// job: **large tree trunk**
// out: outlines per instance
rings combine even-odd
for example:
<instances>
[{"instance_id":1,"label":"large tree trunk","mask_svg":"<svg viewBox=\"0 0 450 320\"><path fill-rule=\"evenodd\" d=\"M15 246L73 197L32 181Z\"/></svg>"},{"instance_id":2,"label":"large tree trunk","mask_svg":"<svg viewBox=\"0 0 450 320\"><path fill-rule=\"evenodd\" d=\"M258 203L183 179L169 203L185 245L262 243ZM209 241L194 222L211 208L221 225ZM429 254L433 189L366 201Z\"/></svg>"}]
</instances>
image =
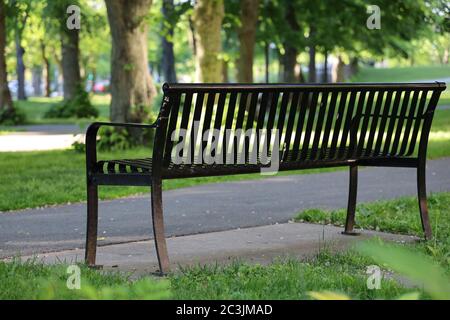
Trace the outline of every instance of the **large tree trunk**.
<instances>
[{"instance_id":1,"label":"large tree trunk","mask_svg":"<svg viewBox=\"0 0 450 320\"><path fill-rule=\"evenodd\" d=\"M177 82L175 66L175 59L173 47L173 42L174 28L171 17L174 13L174 0L163 0L162 8L162 12L165 20L163 23L161 40L162 42L162 56L161 65L162 73L164 81L173 83ZM168 25L164 23L168 21Z\"/></svg>"},{"instance_id":2,"label":"large tree trunk","mask_svg":"<svg viewBox=\"0 0 450 320\"><path fill-rule=\"evenodd\" d=\"M79 29L74 29L70 30L66 29L61 32L62 63L63 83L64 100L71 100L75 96L78 89L81 85L81 81L79 61Z\"/></svg>"},{"instance_id":3,"label":"large tree trunk","mask_svg":"<svg viewBox=\"0 0 450 320\"><path fill-rule=\"evenodd\" d=\"M316 65L315 61L316 51L315 47L312 44L309 48L309 62L308 81L311 82L316 82Z\"/></svg>"},{"instance_id":4,"label":"large tree trunk","mask_svg":"<svg viewBox=\"0 0 450 320\"><path fill-rule=\"evenodd\" d=\"M5 57L6 38L5 5L4 0L0 0L0 112L3 112L3 110L13 110L14 106L12 100L10 91L8 87L7 77L7 73Z\"/></svg>"},{"instance_id":5,"label":"large tree trunk","mask_svg":"<svg viewBox=\"0 0 450 320\"><path fill-rule=\"evenodd\" d=\"M326 50L324 53L324 64L323 68L322 81L323 83L327 83L328 81L328 53Z\"/></svg>"},{"instance_id":6,"label":"large tree trunk","mask_svg":"<svg viewBox=\"0 0 450 320\"><path fill-rule=\"evenodd\" d=\"M44 64L44 68L45 86L45 95L46 97L50 97L51 91L51 76L50 63L48 58L46 54L46 48L44 42L42 42L41 45L41 53Z\"/></svg>"},{"instance_id":7,"label":"large tree trunk","mask_svg":"<svg viewBox=\"0 0 450 320\"><path fill-rule=\"evenodd\" d=\"M283 82L289 83L296 82L297 82L297 78L295 73L295 69L297 62L297 57L298 53L296 48L287 44L285 44L285 53L283 56L283 65L284 69L283 76Z\"/></svg>"},{"instance_id":8,"label":"large tree trunk","mask_svg":"<svg viewBox=\"0 0 450 320\"><path fill-rule=\"evenodd\" d=\"M20 100L25 100L27 99L25 89L25 66L23 58L25 51L24 47L21 44L21 37L20 32L18 27L16 27L15 34L16 59L17 63L16 64L16 71L18 80L18 84L17 99Z\"/></svg>"},{"instance_id":9,"label":"large tree trunk","mask_svg":"<svg viewBox=\"0 0 450 320\"><path fill-rule=\"evenodd\" d=\"M197 0L194 10L193 19L194 24L197 48L196 63L197 77L197 81L206 82L222 82L222 62L220 56L222 50L221 43L221 27L224 14L224 7L223 0Z\"/></svg>"},{"instance_id":10,"label":"large tree trunk","mask_svg":"<svg viewBox=\"0 0 450 320\"><path fill-rule=\"evenodd\" d=\"M316 82L316 60L315 62L316 54L316 48L314 43L315 41L315 29L312 25L310 28L309 43L310 41L309 48L309 62L308 81L311 82Z\"/></svg>"},{"instance_id":11,"label":"large tree trunk","mask_svg":"<svg viewBox=\"0 0 450 320\"><path fill-rule=\"evenodd\" d=\"M253 82L253 69L254 51L256 31L258 15L259 0L240 0L240 9L241 11L240 16L241 26L238 31L238 36L240 48L238 61L238 82L247 83Z\"/></svg>"},{"instance_id":12,"label":"large tree trunk","mask_svg":"<svg viewBox=\"0 0 450 320\"><path fill-rule=\"evenodd\" d=\"M41 96L42 94L41 85L42 87L42 70L43 72L42 66L34 66L32 69L32 80L33 92L34 96Z\"/></svg>"},{"instance_id":13,"label":"large tree trunk","mask_svg":"<svg viewBox=\"0 0 450 320\"><path fill-rule=\"evenodd\" d=\"M292 39L289 39L283 43L285 53L282 58L283 70L283 76L282 81L288 83L297 82L298 80L295 69L297 64L297 59L298 51L297 47L293 44ZM295 13L295 8L291 1L286 9L285 18L293 32L297 32L301 29L297 21Z\"/></svg>"},{"instance_id":14,"label":"large tree trunk","mask_svg":"<svg viewBox=\"0 0 450 320\"><path fill-rule=\"evenodd\" d=\"M148 67L147 50L147 30L145 18L149 12L152 2L151 0L137 0L133 1L119 0L105 0L106 4L108 17L112 38L111 73L111 93L112 97L110 109L111 111L110 116L112 121L117 122L142 122L146 120L152 101L156 93Z\"/></svg>"}]
</instances>

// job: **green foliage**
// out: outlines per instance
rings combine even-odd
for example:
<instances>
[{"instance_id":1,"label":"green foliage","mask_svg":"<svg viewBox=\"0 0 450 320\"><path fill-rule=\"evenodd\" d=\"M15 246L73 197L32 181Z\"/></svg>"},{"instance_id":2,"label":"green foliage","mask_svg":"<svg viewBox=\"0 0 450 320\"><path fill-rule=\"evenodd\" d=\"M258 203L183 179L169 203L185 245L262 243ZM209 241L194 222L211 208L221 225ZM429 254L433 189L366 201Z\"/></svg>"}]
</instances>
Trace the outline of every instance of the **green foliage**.
<instances>
[{"instance_id":1,"label":"green foliage","mask_svg":"<svg viewBox=\"0 0 450 320\"><path fill-rule=\"evenodd\" d=\"M11 108L13 109L6 108L1 110L0 111L0 124L3 125L17 125L24 124L26 121L26 117L25 113L21 110L17 108Z\"/></svg>"},{"instance_id":2,"label":"green foliage","mask_svg":"<svg viewBox=\"0 0 450 320\"><path fill-rule=\"evenodd\" d=\"M68 289L66 283L70 274L67 273L67 265L59 264L51 266L47 266L35 260L30 260L23 262L15 259L12 263L0 262L0 299L43 299L47 300L54 299L132 299L168 299L171 295L168 280L158 280L150 277L131 282L126 275L118 273L110 273L97 271L80 264L81 288L72 290Z\"/></svg>"},{"instance_id":3,"label":"green foliage","mask_svg":"<svg viewBox=\"0 0 450 320\"><path fill-rule=\"evenodd\" d=\"M399 273L405 276L412 281L430 295L434 299L450 299L450 277L446 276L444 270L429 257L417 251L395 245L379 242L372 242L361 243L358 247L358 251L363 254L372 258L375 262Z\"/></svg>"},{"instance_id":4,"label":"green foliage","mask_svg":"<svg viewBox=\"0 0 450 320\"><path fill-rule=\"evenodd\" d=\"M323 250L315 257L301 262L295 259L280 260L268 265L251 264L235 262L225 266L214 265L210 266L199 266L182 269L180 273L174 274L171 278L172 289L175 299L311 299L309 292L327 290L346 293L356 299L391 299L409 291L392 279L382 279L381 290L368 290L366 282L366 267L374 262L369 259L350 251L345 253L332 254L327 250Z\"/></svg>"},{"instance_id":5,"label":"green foliage","mask_svg":"<svg viewBox=\"0 0 450 320\"><path fill-rule=\"evenodd\" d=\"M99 114L98 110L91 104L88 93L79 86L75 95L72 99L65 101L60 104L55 104L46 112L45 117L48 118L69 118L73 117L78 118L96 118Z\"/></svg>"}]
</instances>

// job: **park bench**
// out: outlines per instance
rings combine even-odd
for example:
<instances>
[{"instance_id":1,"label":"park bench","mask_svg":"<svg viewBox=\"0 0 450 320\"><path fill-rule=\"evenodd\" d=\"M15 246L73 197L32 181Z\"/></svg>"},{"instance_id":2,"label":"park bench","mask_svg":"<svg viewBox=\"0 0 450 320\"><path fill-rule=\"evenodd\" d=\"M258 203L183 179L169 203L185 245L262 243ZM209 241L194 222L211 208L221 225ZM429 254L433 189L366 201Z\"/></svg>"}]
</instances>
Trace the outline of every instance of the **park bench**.
<instances>
[{"instance_id":1,"label":"park bench","mask_svg":"<svg viewBox=\"0 0 450 320\"><path fill-rule=\"evenodd\" d=\"M432 235L427 208L425 171L427 144L433 116L440 94L446 88L444 83L432 83L286 84L163 84L164 95L158 117L154 124L113 123L96 122L90 125L86 132L87 208L86 263L95 266L97 239L98 207L98 185L127 185L151 187L152 218L155 244L161 273L169 272L169 261L164 231L162 197L162 180L167 179L252 173L267 169L276 163L279 171L326 167L349 166L350 178L347 215L344 234L353 234L357 188L357 166L403 167L416 168L419 208L425 238L430 239ZM97 133L101 126L151 129L155 132L151 157L139 159L98 160L96 150ZM246 135L242 138L225 139L230 129L256 132L256 136ZM207 150L215 157L215 162L201 154ZM210 130L221 134L212 140ZM264 137L257 132L266 133ZM256 149L257 157L253 156Z\"/></svg>"}]
</instances>

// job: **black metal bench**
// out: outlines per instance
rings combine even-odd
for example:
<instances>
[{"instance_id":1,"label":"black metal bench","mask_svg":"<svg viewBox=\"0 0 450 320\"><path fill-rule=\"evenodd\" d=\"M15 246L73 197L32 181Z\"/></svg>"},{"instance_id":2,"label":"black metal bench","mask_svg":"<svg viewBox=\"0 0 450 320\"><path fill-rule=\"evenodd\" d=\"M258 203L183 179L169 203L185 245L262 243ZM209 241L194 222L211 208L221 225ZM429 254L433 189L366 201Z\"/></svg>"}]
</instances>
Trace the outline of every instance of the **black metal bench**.
<instances>
[{"instance_id":1,"label":"black metal bench","mask_svg":"<svg viewBox=\"0 0 450 320\"><path fill-rule=\"evenodd\" d=\"M411 167L417 169L417 181L420 215L426 239L431 239L432 233L428 216L426 195L425 168L428 138L433 116L440 94L445 88L445 83L432 83L322 84L277 84L263 85L231 84L163 84L164 97L157 121L150 125L125 123L94 123L89 126L86 136L86 154L88 207L86 246L86 263L95 266L97 238L98 204L98 185L130 185L151 187L152 215L154 236L160 271L164 273L169 271L169 262L164 231L162 203L162 180L167 179L237 174L257 172L269 164L259 158L250 158L250 151L266 149L269 162L279 157L279 171L312 168L343 166L350 166L350 183L345 234L353 234L357 188L357 166ZM102 126L113 126L156 129L152 158L97 161L96 147L97 131ZM221 150L218 163L212 163L199 159L200 152L207 149L212 150L212 139L199 142L194 138L205 133L209 129L216 129L223 134L227 129L268 130L264 145L259 136L251 143L248 136L244 146L236 140L227 145L224 133L218 141L219 146L211 155ZM185 148L180 154L185 162L173 161L174 147L183 140ZM172 142L172 133L179 133L186 128L188 135L182 138L175 134ZM275 138L280 142L280 150L274 150L275 143L267 143Z\"/></svg>"}]
</instances>

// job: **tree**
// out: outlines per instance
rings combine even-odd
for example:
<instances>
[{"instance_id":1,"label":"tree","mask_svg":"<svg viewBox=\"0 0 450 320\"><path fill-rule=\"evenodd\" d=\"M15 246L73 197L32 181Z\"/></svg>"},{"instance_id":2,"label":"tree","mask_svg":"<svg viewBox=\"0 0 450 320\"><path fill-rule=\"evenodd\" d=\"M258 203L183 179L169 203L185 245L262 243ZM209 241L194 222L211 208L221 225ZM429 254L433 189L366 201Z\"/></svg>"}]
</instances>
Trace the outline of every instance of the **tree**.
<instances>
[{"instance_id":1,"label":"tree","mask_svg":"<svg viewBox=\"0 0 450 320\"><path fill-rule=\"evenodd\" d=\"M48 20L47 29L53 29L49 31L59 35L61 47L61 63L63 78L64 101L69 101L75 98L75 95L81 90L82 86L80 73L79 54L79 28L68 28L66 24L67 12L68 7L72 5L80 5L79 1L63 0L59 1L47 1L45 12L48 16Z\"/></svg>"},{"instance_id":2,"label":"tree","mask_svg":"<svg viewBox=\"0 0 450 320\"><path fill-rule=\"evenodd\" d=\"M147 35L146 18L150 9L152 2L151 0L137 0L133 1L119 0L105 0L112 39L111 66L111 93L112 97L110 109L111 111L110 116L112 121L117 122L140 122L144 121L148 114L152 101L156 93L148 68L147 59Z\"/></svg>"},{"instance_id":3,"label":"tree","mask_svg":"<svg viewBox=\"0 0 450 320\"><path fill-rule=\"evenodd\" d=\"M25 49L22 44L22 39L24 30L26 26L30 11L31 3L28 1L23 1L11 0L9 4L10 8L11 23L13 27L14 31L14 37L16 56L16 70L18 82L18 86L17 97L18 100L26 100L25 83L25 68L24 59Z\"/></svg>"},{"instance_id":4,"label":"tree","mask_svg":"<svg viewBox=\"0 0 450 320\"><path fill-rule=\"evenodd\" d=\"M197 0L196 4L194 8L193 18L196 40L196 62L197 80L203 82L222 82L223 78L223 71L222 73L223 64L220 56L222 52L221 37L221 27L224 16L224 5L223 0Z\"/></svg>"},{"instance_id":5,"label":"tree","mask_svg":"<svg viewBox=\"0 0 450 320\"><path fill-rule=\"evenodd\" d=\"M5 58L6 36L6 23L5 4L4 0L0 0L0 112L3 112L3 110L10 110L14 108L12 100L10 91L8 86L7 75L7 71Z\"/></svg>"},{"instance_id":6,"label":"tree","mask_svg":"<svg viewBox=\"0 0 450 320\"><path fill-rule=\"evenodd\" d=\"M8 86L7 75L7 71L5 58L6 36L6 23L5 4L4 0L0 0L0 123L3 123L11 121L14 123L19 121L15 121L16 110L15 110L10 91Z\"/></svg>"},{"instance_id":7,"label":"tree","mask_svg":"<svg viewBox=\"0 0 450 320\"><path fill-rule=\"evenodd\" d=\"M259 7L259 0L240 0L240 27L238 31L239 45L238 72L238 82L249 83L253 82L253 69L254 51Z\"/></svg>"},{"instance_id":8,"label":"tree","mask_svg":"<svg viewBox=\"0 0 450 320\"><path fill-rule=\"evenodd\" d=\"M161 38L162 53L161 64L161 69L164 80L172 83L177 82L175 67L175 58L173 46L174 26L176 17L174 7L174 0L163 0L162 5L162 13L164 18L162 23Z\"/></svg>"}]
</instances>

